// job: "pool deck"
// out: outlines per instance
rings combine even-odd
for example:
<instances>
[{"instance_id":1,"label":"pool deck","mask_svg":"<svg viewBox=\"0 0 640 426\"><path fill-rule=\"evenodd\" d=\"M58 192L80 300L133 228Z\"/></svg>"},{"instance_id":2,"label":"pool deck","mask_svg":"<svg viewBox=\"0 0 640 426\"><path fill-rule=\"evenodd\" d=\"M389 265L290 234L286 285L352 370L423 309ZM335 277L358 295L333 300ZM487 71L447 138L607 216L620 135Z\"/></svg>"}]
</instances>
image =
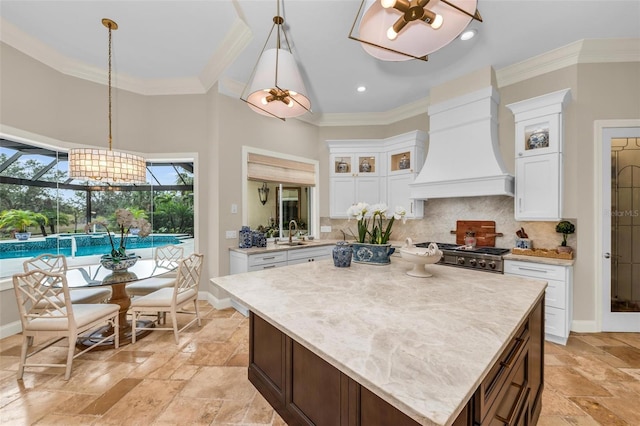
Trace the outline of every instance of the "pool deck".
<instances>
[{"instance_id":1,"label":"pool deck","mask_svg":"<svg viewBox=\"0 0 640 426\"><path fill-rule=\"evenodd\" d=\"M0 279L8 278L14 274L24 272L23 267L23 262L31 257L26 257L7 259L0 259ZM91 264L95 264L99 263L101 255L92 255L88 256L67 256L67 264L69 268ZM184 246L185 256L194 252L194 238L185 238L180 240L182 246ZM132 250L144 259L149 259L153 257L153 248L136 248ZM44 241L44 237L30 237L31 242L40 240ZM17 240L5 240L0 243L14 242Z\"/></svg>"}]
</instances>

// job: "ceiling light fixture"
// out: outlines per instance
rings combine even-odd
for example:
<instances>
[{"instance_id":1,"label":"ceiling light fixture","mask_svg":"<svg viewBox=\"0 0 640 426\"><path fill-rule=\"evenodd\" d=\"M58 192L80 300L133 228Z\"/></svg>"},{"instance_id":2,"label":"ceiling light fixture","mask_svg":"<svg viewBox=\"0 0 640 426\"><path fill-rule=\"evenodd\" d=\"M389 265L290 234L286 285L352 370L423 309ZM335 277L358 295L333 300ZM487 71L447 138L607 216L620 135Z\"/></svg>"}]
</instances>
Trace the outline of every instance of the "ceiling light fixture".
<instances>
[{"instance_id":1,"label":"ceiling light fixture","mask_svg":"<svg viewBox=\"0 0 640 426\"><path fill-rule=\"evenodd\" d=\"M362 0L358 13L349 34L349 38L360 42L365 51L376 58L387 61L403 61L413 59L428 60L428 55L440 49L455 39L467 26L472 19L482 22L482 18L477 8L477 0Z\"/></svg>"},{"instance_id":2,"label":"ceiling light fixture","mask_svg":"<svg viewBox=\"0 0 640 426\"><path fill-rule=\"evenodd\" d=\"M361 86L357 87L357 92L360 92L361 93L366 91L367 90L365 86Z\"/></svg>"},{"instance_id":3,"label":"ceiling light fixture","mask_svg":"<svg viewBox=\"0 0 640 426\"><path fill-rule=\"evenodd\" d=\"M118 29L117 23L110 19L104 18L101 23L108 29L108 141L109 149L79 148L70 150L68 156L69 177L76 179L100 181L111 183L146 183L146 163L143 157L135 155L112 150L112 88L111 84L112 76L112 31Z\"/></svg>"},{"instance_id":4,"label":"ceiling light fixture","mask_svg":"<svg viewBox=\"0 0 640 426\"><path fill-rule=\"evenodd\" d=\"M460 36L460 39L463 41L467 41L473 38L477 35L477 30L473 29L469 29L471 30L464 31Z\"/></svg>"},{"instance_id":5,"label":"ceiling light fixture","mask_svg":"<svg viewBox=\"0 0 640 426\"><path fill-rule=\"evenodd\" d=\"M265 205L268 200L269 189L266 182L263 182L263 183L262 187L258 187L257 191L258 189L259 201L263 204L261 205Z\"/></svg>"},{"instance_id":6,"label":"ceiling light fixture","mask_svg":"<svg viewBox=\"0 0 640 426\"><path fill-rule=\"evenodd\" d=\"M310 110L311 106L310 101L305 94L306 90L294 57L286 34L284 30L284 19L280 15L280 0L276 0L277 4L277 14L273 19L273 24L258 60L250 78L241 96L241 100L245 101L251 109L260 114L275 117L283 120L301 115ZM276 48L265 50L275 28L276 34ZM286 49L281 48L281 37L286 43Z\"/></svg>"}]
</instances>

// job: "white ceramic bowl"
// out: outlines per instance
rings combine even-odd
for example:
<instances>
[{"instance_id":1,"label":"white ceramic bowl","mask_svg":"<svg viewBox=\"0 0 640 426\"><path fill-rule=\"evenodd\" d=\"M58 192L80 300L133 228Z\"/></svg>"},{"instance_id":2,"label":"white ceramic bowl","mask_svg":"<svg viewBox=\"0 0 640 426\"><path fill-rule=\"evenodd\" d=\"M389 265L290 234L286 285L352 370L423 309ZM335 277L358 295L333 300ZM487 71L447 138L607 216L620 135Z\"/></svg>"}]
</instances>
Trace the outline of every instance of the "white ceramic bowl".
<instances>
[{"instance_id":1,"label":"white ceramic bowl","mask_svg":"<svg viewBox=\"0 0 640 426\"><path fill-rule=\"evenodd\" d=\"M414 265L412 269L406 272L409 275L415 277L430 277L433 275L425 270L425 265L437 263L442 257L442 251L440 251L435 243L431 243L429 248L418 248L414 246L400 248L401 257Z\"/></svg>"}]
</instances>

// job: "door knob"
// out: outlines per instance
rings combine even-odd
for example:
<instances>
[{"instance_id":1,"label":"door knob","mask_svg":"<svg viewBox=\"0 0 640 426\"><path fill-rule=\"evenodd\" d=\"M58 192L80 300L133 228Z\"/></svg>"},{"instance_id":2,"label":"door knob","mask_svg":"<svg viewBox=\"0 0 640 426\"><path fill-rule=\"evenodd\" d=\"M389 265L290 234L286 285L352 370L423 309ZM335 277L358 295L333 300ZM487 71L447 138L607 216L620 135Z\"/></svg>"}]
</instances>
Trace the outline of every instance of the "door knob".
<instances>
[{"instance_id":1,"label":"door knob","mask_svg":"<svg viewBox=\"0 0 640 426\"><path fill-rule=\"evenodd\" d=\"M609 252L605 253L604 252L604 257L605 259L609 259L611 256Z\"/></svg>"}]
</instances>

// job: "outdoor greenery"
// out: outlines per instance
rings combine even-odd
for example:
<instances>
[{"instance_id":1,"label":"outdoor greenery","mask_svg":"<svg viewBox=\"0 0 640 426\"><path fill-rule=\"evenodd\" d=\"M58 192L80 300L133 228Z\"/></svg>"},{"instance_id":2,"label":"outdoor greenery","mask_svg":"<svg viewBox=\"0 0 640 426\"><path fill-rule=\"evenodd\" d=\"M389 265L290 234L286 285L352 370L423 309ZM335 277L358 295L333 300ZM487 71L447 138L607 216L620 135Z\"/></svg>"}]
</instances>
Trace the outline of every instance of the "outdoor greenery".
<instances>
[{"instance_id":1,"label":"outdoor greenery","mask_svg":"<svg viewBox=\"0 0 640 426\"><path fill-rule=\"evenodd\" d=\"M27 232L29 227L42 223L46 225L48 219L44 215L27 210L20 210L13 209L0 212L0 228L3 228L9 231L23 233Z\"/></svg>"},{"instance_id":2,"label":"outdoor greenery","mask_svg":"<svg viewBox=\"0 0 640 426\"><path fill-rule=\"evenodd\" d=\"M118 208L128 208L136 218L145 218L152 224L152 233L180 233L193 235L194 224L193 195L192 191L94 191L90 191L91 197L91 220L108 220ZM63 232L83 233L87 220L87 209L86 191L77 191L55 188L45 188L26 185L0 184L0 211L11 210L31 211L39 214L29 226L38 229L44 237L49 233ZM20 162L13 162L1 175L30 180L36 172L44 168L45 164L34 159L30 159ZM53 167L38 179L53 182L65 182L67 178L66 172ZM175 178L175 184L193 184L193 177L185 172ZM4 227L0 230L0 238L13 238L11 230ZM0 165L8 159L7 154L0 154Z\"/></svg>"}]
</instances>

